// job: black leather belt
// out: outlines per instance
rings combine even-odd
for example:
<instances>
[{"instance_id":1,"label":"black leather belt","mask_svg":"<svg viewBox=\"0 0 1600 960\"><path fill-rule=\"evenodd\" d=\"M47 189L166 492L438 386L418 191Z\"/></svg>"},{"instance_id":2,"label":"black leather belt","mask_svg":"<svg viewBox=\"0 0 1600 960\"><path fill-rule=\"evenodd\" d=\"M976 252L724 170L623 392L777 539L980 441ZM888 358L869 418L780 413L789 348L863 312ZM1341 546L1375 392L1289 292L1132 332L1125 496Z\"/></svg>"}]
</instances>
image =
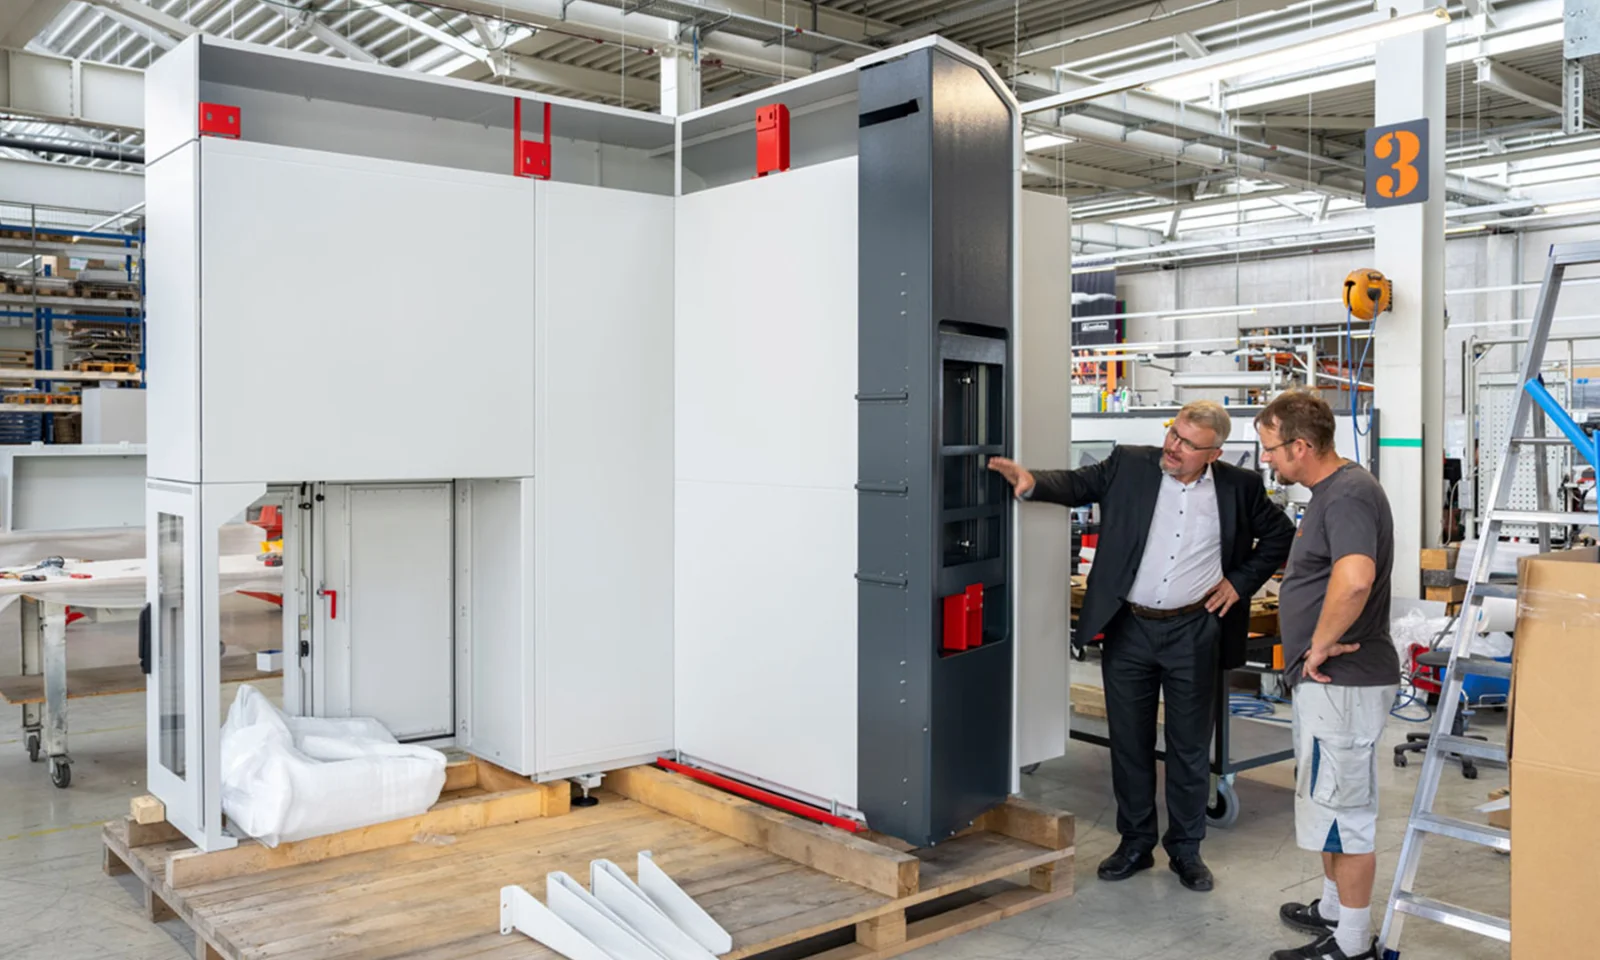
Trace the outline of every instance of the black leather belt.
<instances>
[{"instance_id":1,"label":"black leather belt","mask_svg":"<svg viewBox=\"0 0 1600 960\"><path fill-rule=\"evenodd\" d=\"M1199 601L1183 607L1170 609L1161 609L1146 607L1129 602L1128 605L1132 613L1142 619L1153 620L1165 620L1188 615L1205 609L1205 601Z\"/></svg>"}]
</instances>

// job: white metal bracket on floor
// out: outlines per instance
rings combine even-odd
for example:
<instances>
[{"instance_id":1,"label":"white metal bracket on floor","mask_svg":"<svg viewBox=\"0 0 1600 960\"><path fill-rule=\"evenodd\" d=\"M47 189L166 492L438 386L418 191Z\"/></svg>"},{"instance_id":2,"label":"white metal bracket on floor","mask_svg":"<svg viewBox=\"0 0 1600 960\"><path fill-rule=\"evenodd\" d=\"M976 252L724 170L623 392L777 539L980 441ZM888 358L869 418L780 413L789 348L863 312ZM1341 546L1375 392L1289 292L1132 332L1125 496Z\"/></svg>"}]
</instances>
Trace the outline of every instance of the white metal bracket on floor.
<instances>
[{"instance_id":1,"label":"white metal bracket on floor","mask_svg":"<svg viewBox=\"0 0 1600 960\"><path fill-rule=\"evenodd\" d=\"M568 874L558 871L547 874L547 900L550 910L599 947L614 960L666 960L663 954L652 946L647 939L586 890Z\"/></svg>"},{"instance_id":2,"label":"white metal bracket on floor","mask_svg":"<svg viewBox=\"0 0 1600 960\"><path fill-rule=\"evenodd\" d=\"M500 933L507 936L514 931L523 933L570 960L611 960L607 953L568 924L520 886L511 885L502 887L500 894Z\"/></svg>"},{"instance_id":3,"label":"white metal bracket on floor","mask_svg":"<svg viewBox=\"0 0 1600 960\"><path fill-rule=\"evenodd\" d=\"M680 928L713 954L719 956L732 951L732 936L714 920L655 863L649 850L638 853L638 885L655 905Z\"/></svg>"},{"instance_id":4,"label":"white metal bracket on floor","mask_svg":"<svg viewBox=\"0 0 1600 960\"><path fill-rule=\"evenodd\" d=\"M609 860L591 861L591 890L597 900L616 914L669 960L715 960L710 952L669 918L622 870Z\"/></svg>"}]
</instances>

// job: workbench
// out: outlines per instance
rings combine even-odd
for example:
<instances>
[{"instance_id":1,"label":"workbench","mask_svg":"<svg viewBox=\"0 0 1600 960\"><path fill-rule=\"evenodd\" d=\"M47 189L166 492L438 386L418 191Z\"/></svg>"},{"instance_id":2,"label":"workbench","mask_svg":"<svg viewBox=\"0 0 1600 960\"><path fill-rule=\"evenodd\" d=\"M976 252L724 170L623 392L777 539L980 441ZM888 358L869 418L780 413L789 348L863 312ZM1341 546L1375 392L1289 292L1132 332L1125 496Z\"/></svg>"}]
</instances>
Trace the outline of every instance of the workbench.
<instances>
[{"instance_id":1,"label":"workbench","mask_svg":"<svg viewBox=\"0 0 1600 960\"><path fill-rule=\"evenodd\" d=\"M12 561L24 554L37 557L33 562L0 567L0 573L44 573L46 580L33 582L0 576L0 608L20 601L21 674L0 679L0 697L23 708L23 739L31 760L48 758L51 781L62 789L71 783L71 761L67 743L69 698L143 692L146 679L138 663L67 671L66 630L69 619L135 620L147 601L146 559L68 560L59 568L37 568L38 559L67 552L99 553L143 547L145 530L137 528L130 531L40 532L6 536L0 544L0 558ZM281 590L281 568L269 567L253 553L240 553L221 557L220 593L255 591L275 593ZM253 654L223 658L223 681L282 675L255 671ZM245 529L232 531L236 545L260 539L260 530L242 525Z\"/></svg>"}]
</instances>

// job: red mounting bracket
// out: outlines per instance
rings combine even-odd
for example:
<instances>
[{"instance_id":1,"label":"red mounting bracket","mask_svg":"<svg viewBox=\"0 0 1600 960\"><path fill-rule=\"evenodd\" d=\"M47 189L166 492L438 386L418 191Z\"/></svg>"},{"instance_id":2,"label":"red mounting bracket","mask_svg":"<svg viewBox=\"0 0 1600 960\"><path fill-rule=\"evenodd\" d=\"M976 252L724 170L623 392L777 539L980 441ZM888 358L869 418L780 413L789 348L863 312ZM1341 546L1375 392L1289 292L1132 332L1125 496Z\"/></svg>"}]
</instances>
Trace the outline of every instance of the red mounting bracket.
<instances>
[{"instance_id":1,"label":"red mounting bracket","mask_svg":"<svg viewBox=\"0 0 1600 960\"><path fill-rule=\"evenodd\" d=\"M198 106L198 132L202 135L217 136L238 140L241 134L241 112L239 107L201 102Z\"/></svg>"},{"instance_id":2,"label":"red mounting bracket","mask_svg":"<svg viewBox=\"0 0 1600 960\"><path fill-rule=\"evenodd\" d=\"M782 104L772 104L758 109L756 113L757 161L757 176L761 177L773 172L784 172L790 168L789 110Z\"/></svg>"},{"instance_id":3,"label":"red mounting bracket","mask_svg":"<svg viewBox=\"0 0 1600 960\"><path fill-rule=\"evenodd\" d=\"M542 141L524 140L522 136L522 98L514 99L514 121L516 150L514 160L514 171L516 176L548 180L551 175L551 106L547 103L543 105L543 137Z\"/></svg>"},{"instance_id":4,"label":"red mounting bracket","mask_svg":"<svg viewBox=\"0 0 1600 960\"><path fill-rule=\"evenodd\" d=\"M983 631L983 584L971 584L961 593L943 597L943 650L953 652L963 651L981 646Z\"/></svg>"}]
</instances>

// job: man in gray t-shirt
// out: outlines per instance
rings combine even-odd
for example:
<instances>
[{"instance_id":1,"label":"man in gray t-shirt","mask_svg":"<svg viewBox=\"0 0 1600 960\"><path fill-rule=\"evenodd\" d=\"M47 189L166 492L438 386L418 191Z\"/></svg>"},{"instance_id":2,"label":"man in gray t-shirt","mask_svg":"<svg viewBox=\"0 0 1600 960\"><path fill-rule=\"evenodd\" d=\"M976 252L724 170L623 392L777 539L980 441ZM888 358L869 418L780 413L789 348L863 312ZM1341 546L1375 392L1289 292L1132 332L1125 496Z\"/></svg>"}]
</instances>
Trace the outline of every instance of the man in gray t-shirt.
<instances>
[{"instance_id":1,"label":"man in gray t-shirt","mask_svg":"<svg viewBox=\"0 0 1600 960\"><path fill-rule=\"evenodd\" d=\"M1264 462L1283 482L1302 484L1313 492L1290 552L1280 592L1279 615L1286 681L1292 685L1296 779L1295 816L1298 846L1323 854L1324 896L1308 904L1290 903L1281 906L1280 917L1290 927L1317 936L1306 946L1272 953L1272 960L1377 960L1377 941L1371 934L1370 903L1376 868L1375 841L1378 806L1376 746L1392 708L1399 681L1399 665L1388 627L1393 546L1393 518L1382 488L1366 469L1342 459L1335 450L1332 409L1314 393L1295 391L1278 396L1261 411L1256 422Z\"/></svg>"},{"instance_id":2,"label":"man in gray t-shirt","mask_svg":"<svg viewBox=\"0 0 1600 960\"><path fill-rule=\"evenodd\" d=\"M1314 669L1334 684L1346 686L1384 686L1399 683L1399 661L1389 633L1393 528L1391 511L1384 490L1370 472L1351 462L1341 460L1332 473L1310 487L1313 497L1305 511L1285 569L1280 592L1280 627L1286 683L1298 683L1318 625L1336 562L1346 557L1366 557L1372 561L1374 577L1355 621L1336 638L1341 645L1353 648L1319 662Z\"/></svg>"}]
</instances>

